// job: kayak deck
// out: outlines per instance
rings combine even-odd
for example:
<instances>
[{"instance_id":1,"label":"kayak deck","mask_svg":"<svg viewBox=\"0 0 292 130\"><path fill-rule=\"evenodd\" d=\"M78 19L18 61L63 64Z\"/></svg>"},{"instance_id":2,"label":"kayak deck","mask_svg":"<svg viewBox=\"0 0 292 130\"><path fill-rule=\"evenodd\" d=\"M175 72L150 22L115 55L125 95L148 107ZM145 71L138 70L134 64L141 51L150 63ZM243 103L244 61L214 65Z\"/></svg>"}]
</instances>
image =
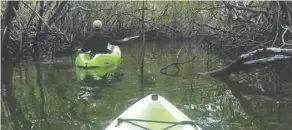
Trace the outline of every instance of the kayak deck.
<instances>
[{"instance_id":1,"label":"kayak deck","mask_svg":"<svg viewBox=\"0 0 292 130\"><path fill-rule=\"evenodd\" d=\"M161 129L170 130L201 130L200 126L195 125L194 122L164 98L158 95L150 94L136 103L131 106L109 125L106 129L107 130L134 130L132 129L139 130L163 130Z\"/></svg>"}]
</instances>

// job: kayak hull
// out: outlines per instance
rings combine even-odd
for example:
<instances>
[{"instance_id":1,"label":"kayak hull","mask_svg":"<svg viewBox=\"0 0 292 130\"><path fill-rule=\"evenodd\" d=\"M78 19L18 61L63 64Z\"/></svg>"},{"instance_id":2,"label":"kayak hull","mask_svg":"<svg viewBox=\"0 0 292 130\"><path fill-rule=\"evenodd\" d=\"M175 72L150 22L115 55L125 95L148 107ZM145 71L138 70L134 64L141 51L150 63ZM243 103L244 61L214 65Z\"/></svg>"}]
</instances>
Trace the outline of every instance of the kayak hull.
<instances>
[{"instance_id":1,"label":"kayak hull","mask_svg":"<svg viewBox=\"0 0 292 130\"><path fill-rule=\"evenodd\" d=\"M109 72L110 72L116 68L115 66L111 66L113 67L101 68L95 68L85 69L76 67L76 72L78 80L83 81L81 80L86 80L84 79L88 76L94 77L92 78L96 80L101 80L103 76L104 76Z\"/></svg>"},{"instance_id":2,"label":"kayak hull","mask_svg":"<svg viewBox=\"0 0 292 130\"><path fill-rule=\"evenodd\" d=\"M117 46L112 45L108 44L108 49L112 51L112 53L106 54L96 54L93 56L92 57L90 53L81 53L77 56L75 60L75 64L77 67L84 68L110 68L114 69L118 67L120 65L121 55L121 51L119 47Z\"/></svg>"},{"instance_id":3,"label":"kayak hull","mask_svg":"<svg viewBox=\"0 0 292 130\"><path fill-rule=\"evenodd\" d=\"M189 118L183 113L173 105L161 96L152 94L150 94L136 103L134 104L130 107L112 122L105 130L145 130L145 128L153 130L159 130L164 129L172 125L171 123L183 122L191 122L193 121ZM201 130L201 129L198 125L190 124L183 124L185 125L178 124L166 130ZM155 97L157 97L157 100L155 100ZM166 122L172 122L170 123L165 123ZM139 121L139 120L143 120L144 121ZM144 128L141 127L146 127Z\"/></svg>"}]
</instances>

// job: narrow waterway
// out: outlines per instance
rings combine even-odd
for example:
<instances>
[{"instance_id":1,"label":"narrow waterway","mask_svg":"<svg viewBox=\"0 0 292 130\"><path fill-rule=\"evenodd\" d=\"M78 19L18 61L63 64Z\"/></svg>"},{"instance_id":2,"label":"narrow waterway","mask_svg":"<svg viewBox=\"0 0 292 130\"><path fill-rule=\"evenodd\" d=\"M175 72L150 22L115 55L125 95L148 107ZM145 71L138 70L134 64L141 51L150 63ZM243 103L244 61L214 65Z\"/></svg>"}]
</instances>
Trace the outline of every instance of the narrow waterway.
<instances>
[{"instance_id":1,"label":"narrow waterway","mask_svg":"<svg viewBox=\"0 0 292 130\"><path fill-rule=\"evenodd\" d=\"M46 61L37 63L29 61L23 62L13 69L12 88L7 89L2 89L2 95L5 91L7 98L2 98L1 109L1 128L5 130L20 129L47 130L102 130L114 119L126 109L132 99L142 97L152 93L160 94L176 106L192 119L196 121L204 130L253 130L292 129L292 74L286 71L289 69L282 66L271 70L270 67L255 69L231 76L231 79L227 79L217 80L199 75L198 72L203 72L217 69L225 65L225 59L221 59L216 55L205 51L193 45L182 51L180 60L185 61L189 59L194 55L199 55L194 61L186 64L180 65L180 70L177 76L162 75L159 70L176 59L176 54L181 45L165 44L154 44L146 43L145 64L143 87L141 89L139 56L141 47L137 44L127 45L121 46L122 56L121 64L118 69L108 74L102 79L98 79L91 75L84 76L83 72L77 70L74 65L74 61L76 56L59 58L50 62ZM176 68L168 68L167 73L175 73Z\"/></svg>"}]
</instances>

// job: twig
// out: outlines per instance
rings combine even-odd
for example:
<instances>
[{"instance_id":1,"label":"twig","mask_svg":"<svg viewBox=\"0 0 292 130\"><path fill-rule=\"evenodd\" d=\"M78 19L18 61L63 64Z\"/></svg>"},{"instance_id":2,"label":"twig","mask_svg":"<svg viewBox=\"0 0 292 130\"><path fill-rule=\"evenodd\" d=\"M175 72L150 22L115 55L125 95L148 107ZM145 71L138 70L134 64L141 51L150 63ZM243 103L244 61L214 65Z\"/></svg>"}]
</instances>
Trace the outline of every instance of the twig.
<instances>
[{"instance_id":1,"label":"twig","mask_svg":"<svg viewBox=\"0 0 292 130\"><path fill-rule=\"evenodd\" d=\"M5 28L4 28L1 38L2 36L1 40L2 38L2 42L0 43L4 43L4 38L3 38L5 35L7 31L8 27L9 26L5 26ZM3 45L2 46L3 48Z\"/></svg>"},{"instance_id":2,"label":"twig","mask_svg":"<svg viewBox=\"0 0 292 130\"><path fill-rule=\"evenodd\" d=\"M286 45L290 45L286 43L284 39L284 37L289 28L289 27L286 26L284 27L281 25L282 28L286 30L282 33L282 39L283 45L281 47L285 46ZM292 44L291 43L291 45L292 45Z\"/></svg>"},{"instance_id":3,"label":"twig","mask_svg":"<svg viewBox=\"0 0 292 130\"><path fill-rule=\"evenodd\" d=\"M178 64L179 56L182 49L186 44L185 42L181 47L177 53L175 61L167 65L161 69L160 68L160 73L165 74L166 74L164 70L165 70L170 67L170 66L175 65L175 66L178 70L175 75L177 75L180 69L179 70ZM169 75L168 73L167 75Z\"/></svg>"},{"instance_id":4,"label":"twig","mask_svg":"<svg viewBox=\"0 0 292 130\"><path fill-rule=\"evenodd\" d=\"M96 9L97 10L91 9L90 9L80 6L76 6L78 7L74 7L68 10L72 11L76 9L81 9L87 11L95 11L108 10L112 10L112 8Z\"/></svg>"},{"instance_id":5,"label":"twig","mask_svg":"<svg viewBox=\"0 0 292 130\"><path fill-rule=\"evenodd\" d=\"M190 62L196 59L198 56L196 55L197 56L193 56L190 60L182 62L178 62L177 64L185 64Z\"/></svg>"}]
</instances>

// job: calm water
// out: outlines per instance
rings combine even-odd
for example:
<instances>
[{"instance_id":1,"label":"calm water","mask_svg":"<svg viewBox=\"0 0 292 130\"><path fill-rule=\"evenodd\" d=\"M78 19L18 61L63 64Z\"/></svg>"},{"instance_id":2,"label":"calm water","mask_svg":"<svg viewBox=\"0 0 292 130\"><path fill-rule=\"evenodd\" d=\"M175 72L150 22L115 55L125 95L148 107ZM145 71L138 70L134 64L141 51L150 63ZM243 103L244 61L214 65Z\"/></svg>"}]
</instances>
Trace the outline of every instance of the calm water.
<instances>
[{"instance_id":1,"label":"calm water","mask_svg":"<svg viewBox=\"0 0 292 130\"><path fill-rule=\"evenodd\" d=\"M180 65L180 71L177 76L170 76L161 74L159 70L176 59L176 53L180 47L179 45L165 44L161 45L147 44L145 56L144 79L142 83L140 79L140 66L139 62L140 46L134 44L121 46L122 54L121 66L116 70L100 80L92 76L85 76L74 67L74 62L75 56L55 59L53 62L46 61L38 63L28 61L21 63L19 67L14 67L12 89L2 89L2 94L6 94L6 98L2 98L1 109L1 128L5 130L20 129L47 130L102 130L114 119L126 109L129 104L129 100L145 96L151 93L156 93L163 96L175 105L188 116L193 119L203 128L207 130L271 130L275 129L279 130L292 129L292 75L290 67L284 65L273 69L267 68L254 69L231 76L231 79L227 79L217 80L198 75L198 72L202 72L217 69L224 66L226 59L220 59L219 56L213 55L193 45L182 51L181 57L181 61L187 60L193 55L199 55L192 63ZM169 68L167 72L173 74L177 71L173 68Z\"/></svg>"}]
</instances>

